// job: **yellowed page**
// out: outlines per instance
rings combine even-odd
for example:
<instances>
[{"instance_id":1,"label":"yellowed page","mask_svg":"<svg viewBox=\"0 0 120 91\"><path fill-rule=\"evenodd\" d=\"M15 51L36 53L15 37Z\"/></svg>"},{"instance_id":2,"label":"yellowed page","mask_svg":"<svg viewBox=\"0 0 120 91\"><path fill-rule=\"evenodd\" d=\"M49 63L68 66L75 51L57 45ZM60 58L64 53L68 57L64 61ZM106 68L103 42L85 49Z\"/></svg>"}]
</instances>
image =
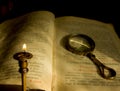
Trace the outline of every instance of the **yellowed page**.
<instances>
[{"instance_id":1,"label":"yellowed page","mask_svg":"<svg viewBox=\"0 0 120 91\"><path fill-rule=\"evenodd\" d=\"M119 91L120 89L120 42L118 36L115 35L114 28L109 24L105 24L101 22L96 21L82 18L69 16L70 17L61 17L56 19L56 33L54 53L55 74L53 75L55 76L54 81L54 88L53 86L54 91L102 91ZM62 43L61 41L65 36L71 34L75 34L73 33L84 34L85 34L92 38L95 42L96 45L94 50L93 53L97 58L99 60L104 64L109 67L113 68L116 72L117 73L115 79L111 80L107 80L98 75L96 67L91 60L86 57L87 56L72 54L74 53L70 52L64 48L61 44Z\"/></svg>"},{"instance_id":2,"label":"yellowed page","mask_svg":"<svg viewBox=\"0 0 120 91\"><path fill-rule=\"evenodd\" d=\"M22 48L23 44L26 43L27 47L26 51L32 53L34 58L28 59L28 68L29 70L27 74L27 87L31 89L40 89L48 91L51 91L52 73L52 49L53 43L54 25L54 15L51 13L47 11L35 11L37 12L32 12L14 19L8 20L0 24L0 67L0 84L2 85L6 84L11 85L21 85L21 74L17 71L19 70L18 61L12 58L15 53L23 51Z\"/></svg>"}]
</instances>

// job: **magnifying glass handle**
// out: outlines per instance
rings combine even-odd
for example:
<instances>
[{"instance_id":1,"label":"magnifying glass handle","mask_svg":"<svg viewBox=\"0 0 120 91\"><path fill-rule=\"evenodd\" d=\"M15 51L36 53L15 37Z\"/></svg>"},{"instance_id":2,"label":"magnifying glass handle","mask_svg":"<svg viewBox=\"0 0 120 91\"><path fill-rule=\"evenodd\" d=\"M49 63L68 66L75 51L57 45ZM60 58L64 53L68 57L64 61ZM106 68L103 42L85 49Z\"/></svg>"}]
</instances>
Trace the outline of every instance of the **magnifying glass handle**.
<instances>
[{"instance_id":1,"label":"magnifying glass handle","mask_svg":"<svg viewBox=\"0 0 120 91\"><path fill-rule=\"evenodd\" d=\"M94 54L90 53L89 52L86 56L91 60L92 60L95 65L97 66L99 75L102 77L106 79L114 79L116 75L116 74L115 70L102 64L95 56Z\"/></svg>"}]
</instances>

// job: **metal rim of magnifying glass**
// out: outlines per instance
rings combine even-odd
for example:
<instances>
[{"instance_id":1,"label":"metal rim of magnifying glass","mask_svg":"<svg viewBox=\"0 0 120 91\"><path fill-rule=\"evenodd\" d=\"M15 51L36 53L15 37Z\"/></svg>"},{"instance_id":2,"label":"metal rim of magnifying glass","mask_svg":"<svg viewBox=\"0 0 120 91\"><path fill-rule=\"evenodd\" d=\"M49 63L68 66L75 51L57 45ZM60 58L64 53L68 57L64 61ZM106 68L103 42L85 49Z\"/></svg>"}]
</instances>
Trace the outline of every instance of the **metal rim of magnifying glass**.
<instances>
[{"instance_id":1,"label":"metal rim of magnifying glass","mask_svg":"<svg viewBox=\"0 0 120 91\"><path fill-rule=\"evenodd\" d=\"M81 55L85 55L93 51L95 47L95 43L92 38L87 35L83 34L72 34L68 36L66 43L66 49L72 52L73 53ZM78 48L77 48L71 45L71 40L75 38L79 38L83 40L84 38L85 42L89 45L89 48L87 48L87 47L83 45L83 49L78 50L80 49Z\"/></svg>"}]
</instances>

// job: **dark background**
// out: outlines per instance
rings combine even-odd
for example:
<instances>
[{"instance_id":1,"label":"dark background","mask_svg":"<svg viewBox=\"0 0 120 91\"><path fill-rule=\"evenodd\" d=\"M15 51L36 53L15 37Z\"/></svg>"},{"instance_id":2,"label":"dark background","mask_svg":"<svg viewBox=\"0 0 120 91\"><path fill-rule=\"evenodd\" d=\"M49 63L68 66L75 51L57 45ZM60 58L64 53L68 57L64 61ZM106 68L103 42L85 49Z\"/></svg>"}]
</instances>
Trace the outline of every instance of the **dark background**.
<instances>
[{"instance_id":1,"label":"dark background","mask_svg":"<svg viewBox=\"0 0 120 91\"><path fill-rule=\"evenodd\" d=\"M95 0L97 1L87 0L89 1L85 0L2 0L4 1L0 1L0 5L4 4L5 5L7 1L11 1L14 3L10 6L12 6L12 9L4 16L2 16L1 21L3 21L9 18L13 18L14 17L19 16L28 12L39 10L46 10L50 11L54 13L56 17L63 16L77 16L87 18L93 19L108 23L112 23L114 26L115 30L119 37L120 37L120 35L119 30L120 32L119 22L120 18L119 17L120 13L119 15L120 4L116 1L108 1L104 0L104 1L99 0L101 1Z\"/></svg>"}]
</instances>

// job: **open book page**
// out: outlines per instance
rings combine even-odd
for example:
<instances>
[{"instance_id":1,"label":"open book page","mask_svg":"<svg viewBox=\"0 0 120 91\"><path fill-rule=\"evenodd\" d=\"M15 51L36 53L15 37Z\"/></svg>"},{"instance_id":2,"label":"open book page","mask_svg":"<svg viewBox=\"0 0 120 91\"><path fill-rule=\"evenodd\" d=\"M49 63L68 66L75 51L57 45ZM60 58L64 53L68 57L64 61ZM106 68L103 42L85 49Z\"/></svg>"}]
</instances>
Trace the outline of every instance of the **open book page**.
<instances>
[{"instance_id":1,"label":"open book page","mask_svg":"<svg viewBox=\"0 0 120 91\"><path fill-rule=\"evenodd\" d=\"M54 16L52 13L45 11L37 11L19 17L17 18L6 21L0 24L0 67L0 84L22 85L21 84L21 74L17 71L19 70L18 61L14 59L13 60L13 55L18 52L23 52L22 47L24 43L28 46L27 47L26 52L29 52L33 54L33 58L29 59L28 60L28 68L29 70L27 74L27 87L29 87L31 89L42 89L47 91L51 91L52 72L52 52L54 28Z\"/></svg>"},{"instance_id":2,"label":"open book page","mask_svg":"<svg viewBox=\"0 0 120 91\"><path fill-rule=\"evenodd\" d=\"M82 18L69 16L68 17L66 16L67 17L62 17L56 18L56 23L55 21L56 27L56 35L55 42L54 55L55 72L54 85L54 91L102 91L111 91L116 90L114 91L119 91L120 87L120 70L119 72L120 66L120 42L117 35L116 35L113 27L109 24L105 24L101 22L96 21ZM114 69L116 72L117 73L115 79L111 80L107 80L98 75L96 66L93 63L90 59L85 56L75 54L67 50L63 47L62 42L64 37L70 34L85 34L92 38L95 42L96 45L94 50L93 53L99 61L100 61L105 65Z\"/></svg>"}]
</instances>

